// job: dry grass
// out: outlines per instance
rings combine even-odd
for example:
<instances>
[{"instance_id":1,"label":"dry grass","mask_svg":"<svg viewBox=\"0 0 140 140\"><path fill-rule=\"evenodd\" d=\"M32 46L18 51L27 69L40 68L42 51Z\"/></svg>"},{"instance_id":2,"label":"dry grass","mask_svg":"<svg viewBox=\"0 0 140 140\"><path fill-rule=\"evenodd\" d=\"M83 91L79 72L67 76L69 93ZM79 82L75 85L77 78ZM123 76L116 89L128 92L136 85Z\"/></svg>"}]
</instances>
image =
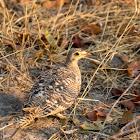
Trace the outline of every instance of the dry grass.
<instances>
[{"instance_id":1,"label":"dry grass","mask_svg":"<svg viewBox=\"0 0 140 140\"><path fill-rule=\"evenodd\" d=\"M0 23L1 28L0 33L0 80L1 78L0 87L1 91L8 95L13 96L23 102L26 94L28 94L34 82L41 73L54 65L58 65L63 62L68 51L73 46L71 42L72 38L77 34L81 34L82 32L81 27L85 24L89 23L100 24L102 29L102 33L94 37L89 34L85 39L90 43L84 45L84 49L93 54L90 60L84 60L79 64L81 69L83 82L82 89L78 99L68 113L72 118L78 118L82 122L89 120L85 117L81 117L80 115L85 113L83 109L92 110L94 106L110 103L113 103L107 108L109 113L111 107L115 101L112 97L111 92L112 88L120 86L127 90L133 79L133 78L128 77L127 73L122 73L122 69L126 69L115 65L122 65L119 60L112 61L116 54L123 56L126 60L128 66L130 62L138 60L139 59L140 51L140 2L137 0L133 0L134 4L130 5L127 3L122 3L118 0L101 0L99 6L96 2L91 6L86 7L86 2L83 0L69 2L61 8L57 10L48 9L42 6L40 2L34 0L25 5L11 1L5 1L6 8L0 8L0 14L1 16ZM61 139L80 139L80 137L84 139L104 138L108 138L117 131L113 129L118 128L119 121L125 109L122 109L119 104L116 104L110 113L106 122L104 131L96 132L93 131L88 133L74 134L70 136L64 133L61 137L59 132L57 136ZM56 44L51 45L45 38L45 33L47 30L54 39ZM134 137L134 139L140 139L138 128L134 134L127 135L127 138ZM91 62L92 58L98 60L99 65L95 67L93 62ZM127 31L133 26L137 31L130 34ZM137 108L132 112L136 115L140 115L140 108ZM134 84L138 91L140 91L139 83L136 81ZM123 31L120 33L121 26L125 24L126 25ZM70 129L75 129L74 125L67 127ZM129 96L130 91L126 92ZM65 36L66 41L63 40Z\"/></svg>"}]
</instances>

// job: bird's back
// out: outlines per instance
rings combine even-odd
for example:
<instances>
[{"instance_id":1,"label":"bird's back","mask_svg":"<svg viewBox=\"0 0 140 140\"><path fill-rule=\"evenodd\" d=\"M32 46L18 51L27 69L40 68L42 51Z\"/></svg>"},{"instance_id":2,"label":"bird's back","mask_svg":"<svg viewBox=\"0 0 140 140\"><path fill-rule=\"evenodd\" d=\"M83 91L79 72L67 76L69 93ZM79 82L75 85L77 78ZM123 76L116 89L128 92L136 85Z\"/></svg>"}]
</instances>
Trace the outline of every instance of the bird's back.
<instances>
[{"instance_id":1,"label":"bird's back","mask_svg":"<svg viewBox=\"0 0 140 140\"><path fill-rule=\"evenodd\" d=\"M39 78L36 82L31 91L29 94L27 101L24 106L23 110L27 112L31 112L35 113L36 117L43 117L56 114L66 109L70 106L71 106L74 101L75 97L77 96L80 91L81 83L81 75L76 74L76 73L67 67L63 66L65 67L60 66L62 67L56 67L47 71L39 77Z\"/></svg>"}]
</instances>

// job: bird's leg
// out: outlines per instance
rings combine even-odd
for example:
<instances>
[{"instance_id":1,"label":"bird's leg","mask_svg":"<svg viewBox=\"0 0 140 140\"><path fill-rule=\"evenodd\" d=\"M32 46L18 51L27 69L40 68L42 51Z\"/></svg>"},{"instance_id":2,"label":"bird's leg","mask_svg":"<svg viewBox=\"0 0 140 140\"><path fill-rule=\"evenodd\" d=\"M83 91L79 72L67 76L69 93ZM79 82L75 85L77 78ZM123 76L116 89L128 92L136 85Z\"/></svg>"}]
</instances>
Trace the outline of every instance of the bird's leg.
<instances>
[{"instance_id":1,"label":"bird's leg","mask_svg":"<svg viewBox=\"0 0 140 140\"><path fill-rule=\"evenodd\" d=\"M58 113L55 115L61 119L67 119L67 116L62 115L64 114Z\"/></svg>"}]
</instances>

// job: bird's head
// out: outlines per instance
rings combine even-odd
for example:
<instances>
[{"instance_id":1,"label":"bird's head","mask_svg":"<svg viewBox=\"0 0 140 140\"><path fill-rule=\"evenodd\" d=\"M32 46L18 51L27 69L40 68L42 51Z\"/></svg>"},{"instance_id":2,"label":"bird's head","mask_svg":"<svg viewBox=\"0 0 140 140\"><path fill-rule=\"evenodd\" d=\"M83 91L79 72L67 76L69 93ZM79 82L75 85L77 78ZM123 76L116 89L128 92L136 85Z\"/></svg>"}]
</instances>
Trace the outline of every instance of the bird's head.
<instances>
[{"instance_id":1,"label":"bird's head","mask_svg":"<svg viewBox=\"0 0 140 140\"><path fill-rule=\"evenodd\" d=\"M92 55L91 54L79 48L74 48L70 49L70 50L67 56L66 63L66 64L73 63L77 63L79 59L83 58L88 55Z\"/></svg>"}]
</instances>

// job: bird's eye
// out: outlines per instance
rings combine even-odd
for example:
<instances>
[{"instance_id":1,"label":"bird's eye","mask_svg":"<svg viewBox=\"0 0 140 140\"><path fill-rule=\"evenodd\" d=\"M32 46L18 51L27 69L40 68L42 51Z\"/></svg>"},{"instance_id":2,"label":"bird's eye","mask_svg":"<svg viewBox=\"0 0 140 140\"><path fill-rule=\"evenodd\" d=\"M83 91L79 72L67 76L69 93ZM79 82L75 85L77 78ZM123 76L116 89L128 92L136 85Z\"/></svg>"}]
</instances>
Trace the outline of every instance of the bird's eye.
<instances>
[{"instance_id":1,"label":"bird's eye","mask_svg":"<svg viewBox=\"0 0 140 140\"><path fill-rule=\"evenodd\" d=\"M78 56L81 54L78 52L76 52L75 55Z\"/></svg>"}]
</instances>

